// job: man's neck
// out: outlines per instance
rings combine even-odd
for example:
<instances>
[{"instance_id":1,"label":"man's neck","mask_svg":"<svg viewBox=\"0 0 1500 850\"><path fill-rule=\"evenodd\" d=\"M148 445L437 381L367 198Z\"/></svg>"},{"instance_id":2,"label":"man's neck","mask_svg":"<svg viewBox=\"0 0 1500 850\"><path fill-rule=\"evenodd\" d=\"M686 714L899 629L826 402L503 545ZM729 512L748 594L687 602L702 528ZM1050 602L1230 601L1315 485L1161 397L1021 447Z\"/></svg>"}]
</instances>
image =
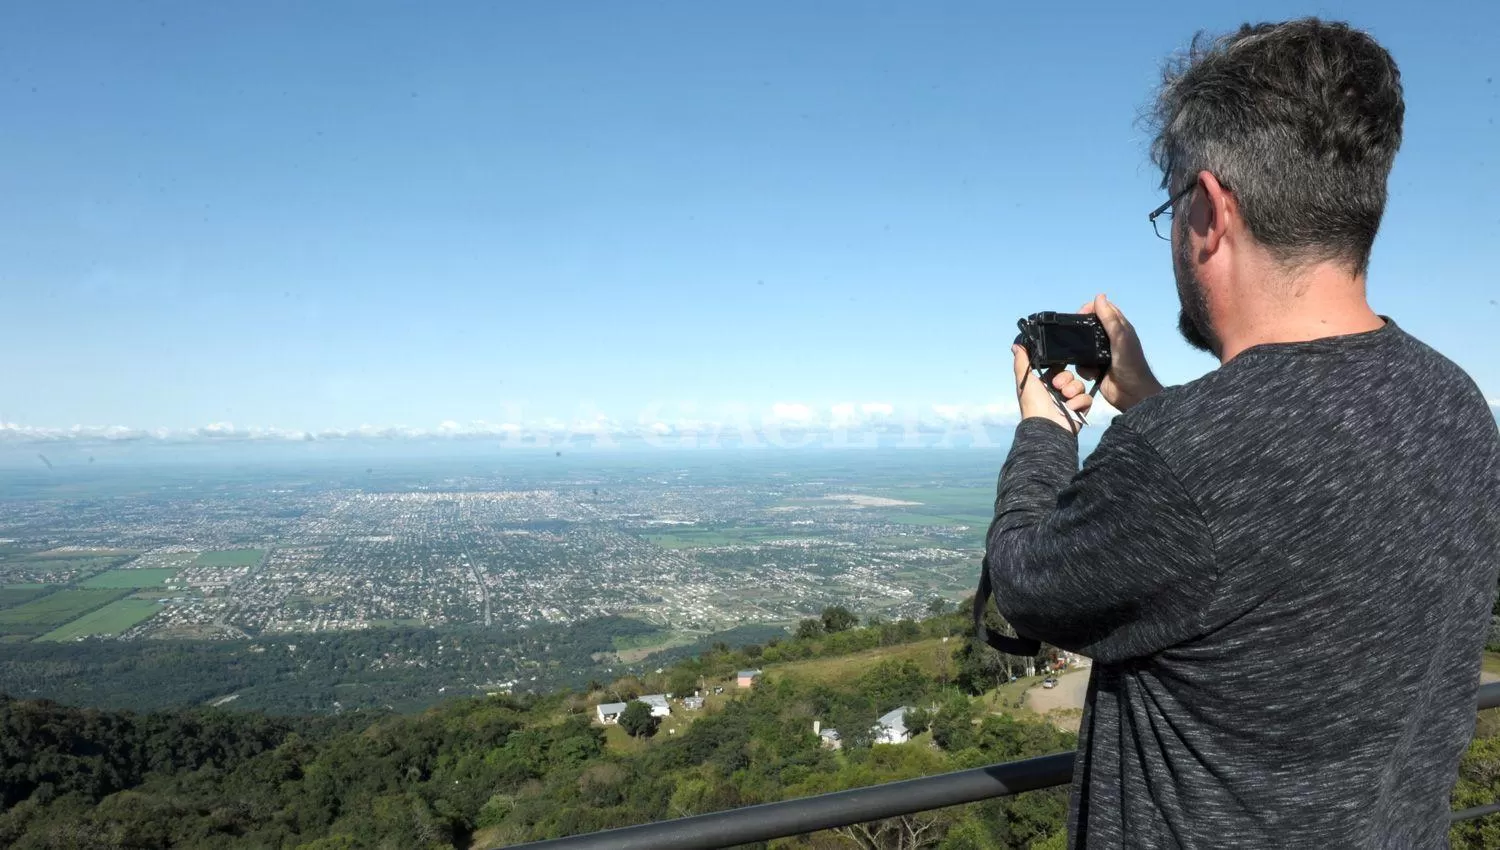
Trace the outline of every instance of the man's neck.
<instances>
[{"instance_id":1,"label":"man's neck","mask_svg":"<svg viewBox=\"0 0 1500 850\"><path fill-rule=\"evenodd\" d=\"M1226 363L1253 346L1271 343L1298 342L1371 331L1383 327L1384 321L1369 305L1365 296L1365 278L1334 264L1317 264L1267 286L1247 288L1239 302L1229 307L1222 323L1216 322L1222 347L1219 361Z\"/></svg>"}]
</instances>

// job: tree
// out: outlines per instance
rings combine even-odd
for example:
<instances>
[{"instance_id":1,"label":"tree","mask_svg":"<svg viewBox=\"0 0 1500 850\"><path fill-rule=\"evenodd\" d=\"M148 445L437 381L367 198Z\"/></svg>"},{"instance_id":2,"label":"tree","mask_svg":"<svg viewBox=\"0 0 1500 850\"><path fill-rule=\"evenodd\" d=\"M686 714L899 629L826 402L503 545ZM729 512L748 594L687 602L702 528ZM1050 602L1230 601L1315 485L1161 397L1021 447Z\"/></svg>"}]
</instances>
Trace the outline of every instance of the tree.
<instances>
[{"instance_id":1,"label":"tree","mask_svg":"<svg viewBox=\"0 0 1500 850\"><path fill-rule=\"evenodd\" d=\"M1030 846L1031 850L1066 850L1067 846L1067 834L1065 829L1058 829L1047 837L1039 840L1033 841Z\"/></svg>"},{"instance_id":2,"label":"tree","mask_svg":"<svg viewBox=\"0 0 1500 850\"><path fill-rule=\"evenodd\" d=\"M967 637L955 656L958 666L956 683L968 693L977 695L1005 683L1016 668L1014 658Z\"/></svg>"},{"instance_id":3,"label":"tree","mask_svg":"<svg viewBox=\"0 0 1500 850\"><path fill-rule=\"evenodd\" d=\"M827 633L832 634L848 630L858 625L858 618L844 606L835 606L824 607L820 617L823 630Z\"/></svg>"},{"instance_id":4,"label":"tree","mask_svg":"<svg viewBox=\"0 0 1500 850\"><path fill-rule=\"evenodd\" d=\"M943 702L939 709L931 718L931 727L934 741L945 750L950 752L974 746L977 742L977 735L973 725L974 709L969 698L960 693L954 692Z\"/></svg>"},{"instance_id":5,"label":"tree","mask_svg":"<svg viewBox=\"0 0 1500 850\"><path fill-rule=\"evenodd\" d=\"M1471 743L1460 763L1458 780L1453 790L1451 799L1455 809L1485 805L1493 802L1500 793L1500 737L1481 736ZM1483 818L1456 823L1451 827L1449 839L1452 847L1462 849L1495 847L1500 839L1500 825L1495 824L1493 818ZM1490 712L1480 714L1479 729L1482 736L1493 724L1494 718L1484 716Z\"/></svg>"},{"instance_id":6,"label":"tree","mask_svg":"<svg viewBox=\"0 0 1500 850\"><path fill-rule=\"evenodd\" d=\"M680 667L673 670L668 680L668 690L675 696L679 698L690 695L699 689L699 677L690 669Z\"/></svg>"},{"instance_id":7,"label":"tree","mask_svg":"<svg viewBox=\"0 0 1500 850\"><path fill-rule=\"evenodd\" d=\"M993 834L993 829L983 813L970 812L961 820L949 829L939 846L939 850L1003 850L1008 846L997 841ZM1036 844L1027 850L1037 850ZM1066 850L1065 845L1056 850Z\"/></svg>"},{"instance_id":8,"label":"tree","mask_svg":"<svg viewBox=\"0 0 1500 850\"><path fill-rule=\"evenodd\" d=\"M795 633L795 637L799 639L808 639L815 638L823 633L823 625L821 620L809 618L800 621Z\"/></svg>"},{"instance_id":9,"label":"tree","mask_svg":"<svg viewBox=\"0 0 1500 850\"><path fill-rule=\"evenodd\" d=\"M650 706L643 702L636 700L627 704L626 708L619 718L619 724L625 731L633 737L652 737L659 727L660 719L652 715Z\"/></svg>"},{"instance_id":10,"label":"tree","mask_svg":"<svg viewBox=\"0 0 1500 850\"><path fill-rule=\"evenodd\" d=\"M907 710L904 716L904 723L909 733L913 736L918 735L927 730L931 724L931 713L925 709L918 707Z\"/></svg>"},{"instance_id":11,"label":"tree","mask_svg":"<svg viewBox=\"0 0 1500 850\"><path fill-rule=\"evenodd\" d=\"M929 616L936 617L948 613L951 609L951 603L940 597L934 597L927 603L926 610Z\"/></svg>"},{"instance_id":12,"label":"tree","mask_svg":"<svg viewBox=\"0 0 1500 850\"><path fill-rule=\"evenodd\" d=\"M952 817L948 812L912 814L844 827L837 827L834 831L854 844L861 850L918 850L935 846L943 835L943 829Z\"/></svg>"}]
</instances>

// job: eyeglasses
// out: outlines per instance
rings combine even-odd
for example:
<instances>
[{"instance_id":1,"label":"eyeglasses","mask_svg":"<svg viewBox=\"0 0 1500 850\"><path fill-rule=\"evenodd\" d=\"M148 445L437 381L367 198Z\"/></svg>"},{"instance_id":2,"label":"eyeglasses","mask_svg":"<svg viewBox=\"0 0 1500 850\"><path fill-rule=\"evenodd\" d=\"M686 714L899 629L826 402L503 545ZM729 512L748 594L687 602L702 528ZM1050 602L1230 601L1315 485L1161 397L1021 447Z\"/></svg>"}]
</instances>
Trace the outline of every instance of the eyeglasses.
<instances>
[{"instance_id":1,"label":"eyeglasses","mask_svg":"<svg viewBox=\"0 0 1500 850\"><path fill-rule=\"evenodd\" d=\"M1148 218L1157 236L1164 240L1171 241L1171 224L1174 205L1191 193L1198 185L1198 181L1194 180L1150 213ZM1164 219L1168 228L1166 233L1162 233L1160 221Z\"/></svg>"}]
</instances>

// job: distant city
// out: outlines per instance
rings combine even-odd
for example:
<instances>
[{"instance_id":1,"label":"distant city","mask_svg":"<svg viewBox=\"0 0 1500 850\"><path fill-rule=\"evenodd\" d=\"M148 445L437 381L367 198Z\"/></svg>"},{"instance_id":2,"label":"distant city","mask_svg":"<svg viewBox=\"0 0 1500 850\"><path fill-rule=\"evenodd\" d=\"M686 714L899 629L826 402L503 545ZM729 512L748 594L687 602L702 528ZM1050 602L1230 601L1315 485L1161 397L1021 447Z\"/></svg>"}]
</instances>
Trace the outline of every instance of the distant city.
<instances>
[{"instance_id":1,"label":"distant city","mask_svg":"<svg viewBox=\"0 0 1500 850\"><path fill-rule=\"evenodd\" d=\"M658 626L649 642L620 646L621 661L747 624L791 624L832 604L888 621L923 615L935 599L954 600L971 591L1001 453L978 451L755 452L528 455L500 457L210 465L41 467L13 478L0 492L0 642L168 639L233 640L398 626L482 626L511 630L618 615Z\"/></svg>"}]
</instances>

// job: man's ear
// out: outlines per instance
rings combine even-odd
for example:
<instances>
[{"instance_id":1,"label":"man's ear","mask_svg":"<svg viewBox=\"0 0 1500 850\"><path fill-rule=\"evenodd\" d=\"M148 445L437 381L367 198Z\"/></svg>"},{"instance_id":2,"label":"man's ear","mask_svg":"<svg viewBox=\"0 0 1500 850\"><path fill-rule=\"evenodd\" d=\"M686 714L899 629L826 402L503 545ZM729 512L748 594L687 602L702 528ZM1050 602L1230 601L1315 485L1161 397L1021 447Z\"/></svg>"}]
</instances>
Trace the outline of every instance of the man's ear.
<instances>
[{"instance_id":1,"label":"man's ear","mask_svg":"<svg viewBox=\"0 0 1500 850\"><path fill-rule=\"evenodd\" d=\"M1201 189L1198 202L1194 204L1193 227L1203 233L1203 252L1208 255L1215 253L1228 232L1231 222L1238 217L1237 201L1231 192L1223 186L1212 172L1205 170L1199 172L1197 176Z\"/></svg>"}]
</instances>

